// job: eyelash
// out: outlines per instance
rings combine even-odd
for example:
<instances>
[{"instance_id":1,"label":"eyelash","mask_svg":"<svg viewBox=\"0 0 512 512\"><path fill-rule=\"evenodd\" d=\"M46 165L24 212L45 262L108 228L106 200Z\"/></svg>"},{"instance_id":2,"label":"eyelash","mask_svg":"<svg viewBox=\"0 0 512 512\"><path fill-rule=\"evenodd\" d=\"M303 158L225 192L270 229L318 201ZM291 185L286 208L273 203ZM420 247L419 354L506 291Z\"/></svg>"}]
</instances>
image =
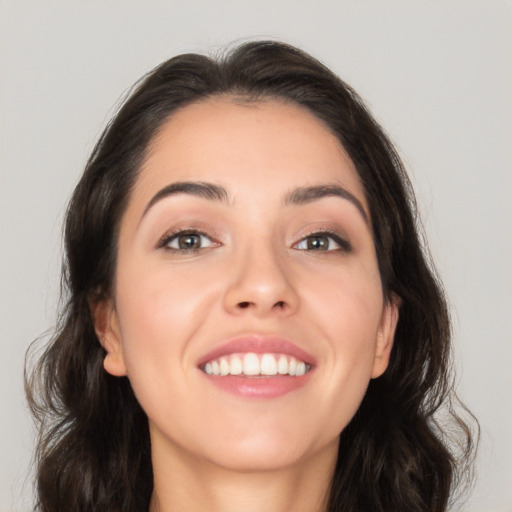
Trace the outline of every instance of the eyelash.
<instances>
[{"instance_id":1,"label":"eyelash","mask_svg":"<svg viewBox=\"0 0 512 512\"><path fill-rule=\"evenodd\" d=\"M338 233L336 231L328 230L324 230L320 231L315 231L301 238L301 239L298 243L294 244L294 247L298 246L301 243L307 242L308 239L316 238L320 238L324 237L330 239L340 247L334 249L320 250L308 249L312 252L325 252L329 253L336 252L341 252L348 253L352 251L352 247L349 241L344 238ZM300 249L303 250L308 250L306 249Z\"/></svg>"},{"instance_id":2,"label":"eyelash","mask_svg":"<svg viewBox=\"0 0 512 512\"><path fill-rule=\"evenodd\" d=\"M220 244L214 240L211 236L204 232L200 230L196 229L181 229L174 232L168 233L161 238L156 247L167 251L174 252L182 252L194 253L209 247L194 247L184 248L170 247L169 244L175 240L177 240L181 237L190 236L199 236L201 240L204 237L208 238L211 242L213 246L219 246Z\"/></svg>"},{"instance_id":3,"label":"eyelash","mask_svg":"<svg viewBox=\"0 0 512 512\"><path fill-rule=\"evenodd\" d=\"M220 243L215 241L212 237L203 231L196 229L188 228L190 229L181 229L164 235L157 244L157 248L172 252L190 253L194 253L202 250L221 245ZM336 232L331 230L322 230L313 232L303 237L296 243L292 247L298 250L302 250L312 252L327 252L325 253L339 252L350 253L352 249L351 243ZM200 240L205 236L212 244L208 247L192 247L186 248L170 247L170 243L178 239L187 235L192 236L199 236ZM323 237L332 240L338 247L331 249L319 249L305 248L299 249L298 246L313 238L321 238Z\"/></svg>"}]
</instances>

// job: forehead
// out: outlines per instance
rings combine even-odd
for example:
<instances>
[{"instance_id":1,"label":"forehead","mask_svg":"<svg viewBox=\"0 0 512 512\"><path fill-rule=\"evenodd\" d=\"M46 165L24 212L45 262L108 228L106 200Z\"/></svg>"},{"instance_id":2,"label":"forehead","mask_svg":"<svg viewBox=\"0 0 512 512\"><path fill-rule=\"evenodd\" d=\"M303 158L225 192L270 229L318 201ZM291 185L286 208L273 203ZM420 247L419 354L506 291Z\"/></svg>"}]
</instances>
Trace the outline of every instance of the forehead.
<instances>
[{"instance_id":1,"label":"forehead","mask_svg":"<svg viewBox=\"0 0 512 512\"><path fill-rule=\"evenodd\" d=\"M365 204L364 191L353 163L337 138L324 123L302 106L278 100L269 100L253 102L235 100L234 98L217 97L189 105L172 114L153 139L135 185L134 198L146 199L155 191L173 182L194 180L215 182L233 190L234 195L263 190L267 194L281 194L296 187L330 183L337 183L349 190Z\"/></svg>"}]
</instances>

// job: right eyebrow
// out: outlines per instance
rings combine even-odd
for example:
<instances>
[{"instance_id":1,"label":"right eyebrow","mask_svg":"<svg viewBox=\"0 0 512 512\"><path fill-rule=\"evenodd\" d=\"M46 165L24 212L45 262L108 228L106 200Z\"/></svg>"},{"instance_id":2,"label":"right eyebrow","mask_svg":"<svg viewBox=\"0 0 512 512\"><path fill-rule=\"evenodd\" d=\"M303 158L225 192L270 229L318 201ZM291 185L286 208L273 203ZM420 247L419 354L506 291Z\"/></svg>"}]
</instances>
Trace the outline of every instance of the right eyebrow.
<instances>
[{"instance_id":1,"label":"right eyebrow","mask_svg":"<svg viewBox=\"0 0 512 512\"><path fill-rule=\"evenodd\" d=\"M193 181L187 181L183 182L176 182L168 185L157 192L148 203L141 217L141 220L154 205L163 199L176 194L185 194L192 195L215 201L228 202L229 198L229 194L225 188L219 185L207 182Z\"/></svg>"}]
</instances>

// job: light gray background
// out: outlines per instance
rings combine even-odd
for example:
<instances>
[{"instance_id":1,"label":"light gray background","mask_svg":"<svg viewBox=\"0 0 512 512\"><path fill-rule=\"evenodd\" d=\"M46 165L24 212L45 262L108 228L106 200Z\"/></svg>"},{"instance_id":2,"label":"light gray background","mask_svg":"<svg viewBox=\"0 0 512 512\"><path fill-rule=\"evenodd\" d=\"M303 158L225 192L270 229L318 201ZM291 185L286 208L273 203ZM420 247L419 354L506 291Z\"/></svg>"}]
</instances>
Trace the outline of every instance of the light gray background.
<instances>
[{"instance_id":1,"label":"light gray background","mask_svg":"<svg viewBox=\"0 0 512 512\"><path fill-rule=\"evenodd\" d=\"M452 302L461 395L480 419L483 431L476 487L464 510L475 512L512 511L512 204L512 98L512 3L508 0L339 0L330 2L262 0L251 2L220 0L173 1L137 0L0 0L0 259L0 511L29 510L31 483L27 476L32 442L31 422L24 403L22 380L23 355L30 341L50 327L54 319L59 277L60 227L65 204L97 136L125 90L142 74L169 56L185 51L205 51L245 37L276 37L300 46L322 60L359 91L396 142L412 175L432 249Z\"/></svg>"}]
</instances>

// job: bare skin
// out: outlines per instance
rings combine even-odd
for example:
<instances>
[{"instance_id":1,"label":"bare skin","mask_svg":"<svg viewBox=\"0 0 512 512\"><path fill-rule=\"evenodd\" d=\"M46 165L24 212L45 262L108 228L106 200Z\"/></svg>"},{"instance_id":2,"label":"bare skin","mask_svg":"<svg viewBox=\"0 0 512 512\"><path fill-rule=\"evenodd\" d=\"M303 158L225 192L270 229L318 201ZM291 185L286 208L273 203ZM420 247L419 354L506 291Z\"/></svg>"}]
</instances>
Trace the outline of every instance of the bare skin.
<instances>
[{"instance_id":1,"label":"bare skin","mask_svg":"<svg viewBox=\"0 0 512 512\"><path fill-rule=\"evenodd\" d=\"M95 312L96 330L106 350L105 369L114 376L127 376L149 420L154 478L151 512L192 511L211 512L312 512L324 510L338 451L339 435L357 411L370 380L381 375L387 367L398 316L398 303L384 300L366 200L355 167L335 137L318 119L300 107L275 101L247 105L233 102L230 98L218 98L189 106L174 114L157 135L133 191L120 228L115 298L101 303ZM303 375L210 375L206 367L245 357L251 342L276 361L283 356L292 367L291 355L303 364ZM231 353L222 347L237 345Z\"/></svg>"},{"instance_id":2,"label":"bare skin","mask_svg":"<svg viewBox=\"0 0 512 512\"><path fill-rule=\"evenodd\" d=\"M192 465L188 457L181 459L174 452L171 458L154 453L155 489L149 512L163 512L176 510L212 512L216 511L229 512L259 512L263 510L275 512L321 512L326 510L329 486L336 461L333 450L329 447L324 451L300 466L300 470L294 467L258 472L234 472L199 461ZM180 485L174 485L176 475L180 475Z\"/></svg>"}]
</instances>

